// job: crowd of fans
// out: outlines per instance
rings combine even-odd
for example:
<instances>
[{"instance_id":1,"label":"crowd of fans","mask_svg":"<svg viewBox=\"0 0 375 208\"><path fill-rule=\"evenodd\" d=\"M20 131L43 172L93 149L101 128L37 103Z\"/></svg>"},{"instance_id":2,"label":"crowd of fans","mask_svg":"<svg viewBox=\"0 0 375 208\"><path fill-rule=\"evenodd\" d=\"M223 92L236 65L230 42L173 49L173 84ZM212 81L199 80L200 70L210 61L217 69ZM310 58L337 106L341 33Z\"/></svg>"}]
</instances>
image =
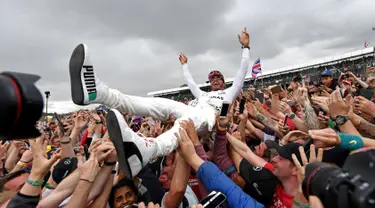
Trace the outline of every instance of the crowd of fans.
<instances>
[{"instance_id":1,"label":"crowd of fans","mask_svg":"<svg viewBox=\"0 0 375 208\"><path fill-rule=\"evenodd\" d=\"M375 77L367 77L364 82L349 70L334 79L331 71L327 70L322 73L318 84L309 84L300 76L294 77L287 87L271 86L266 89L258 89L250 88L242 91L231 104L226 116L218 117L212 132L204 136L198 135L194 123L190 120L179 121L178 149L164 156L158 157L143 166L142 170L134 177L126 175L118 166L118 154L107 130L107 108L92 110L80 110L60 118L56 116L50 120L41 119L36 126L41 132L40 138L34 138L2 142L0 146L0 207L7 207L154 207L203 207L202 201L213 191L220 192L227 197L219 207L322 207L330 201L338 207L339 202L325 195L315 195L311 190L306 196L305 168L309 163L320 162L337 167L343 167L347 158L351 157L352 151L370 151L375 145L374 139L375 133L375 106L374 101ZM167 120L128 114L122 114L129 127L140 136L146 138L156 138L176 125L176 119L172 116ZM212 84L224 84L224 78L219 75L211 78ZM358 205L349 200L347 206L354 207ZM195 101L185 99L184 103L188 105ZM374 169L363 169L374 174ZM369 66L368 71L375 70Z\"/></svg>"}]
</instances>

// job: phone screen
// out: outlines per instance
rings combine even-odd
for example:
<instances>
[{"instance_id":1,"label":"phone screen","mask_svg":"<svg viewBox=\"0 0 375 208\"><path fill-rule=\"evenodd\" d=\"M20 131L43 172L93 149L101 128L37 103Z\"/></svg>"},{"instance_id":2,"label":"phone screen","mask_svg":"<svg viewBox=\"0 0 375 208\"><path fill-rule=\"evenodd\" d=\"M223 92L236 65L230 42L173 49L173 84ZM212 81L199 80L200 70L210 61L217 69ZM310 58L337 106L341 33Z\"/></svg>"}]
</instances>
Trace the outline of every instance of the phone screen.
<instances>
[{"instance_id":1,"label":"phone screen","mask_svg":"<svg viewBox=\"0 0 375 208\"><path fill-rule=\"evenodd\" d=\"M262 93L256 93L255 96L257 100L258 98L259 102L263 103L264 99L264 94Z\"/></svg>"},{"instance_id":2,"label":"phone screen","mask_svg":"<svg viewBox=\"0 0 375 208\"><path fill-rule=\"evenodd\" d=\"M306 141L303 146L304 150L306 154L310 152L310 147L312 143L313 145L313 141L311 137L308 137L306 140Z\"/></svg>"},{"instance_id":3,"label":"phone screen","mask_svg":"<svg viewBox=\"0 0 375 208\"><path fill-rule=\"evenodd\" d=\"M61 135L58 135L62 137L63 135L64 137L65 129L62 123L58 114L56 113L54 113L54 115L58 123L58 125L60 132Z\"/></svg>"},{"instance_id":4,"label":"phone screen","mask_svg":"<svg viewBox=\"0 0 375 208\"><path fill-rule=\"evenodd\" d=\"M225 195L223 193L219 192L213 192L215 193L211 194L205 198L200 201L200 204L202 204L204 208L215 208L220 207L225 204L227 199Z\"/></svg>"},{"instance_id":5,"label":"phone screen","mask_svg":"<svg viewBox=\"0 0 375 208\"><path fill-rule=\"evenodd\" d=\"M287 116L286 114L283 122L284 127L286 124L286 122L288 118L288 114Z\"/></svg>"},{"instance_id":6,"label":"phone screen","mask_svg":"<svg viewBox=\"0 0 375 208\"><path fill-rule=\"evenodd\" d=\"M241 115L243 113L246 101L246 98L245 97L241 97L243 98L241 99L239 109L240 107L239 112Z\"/></svg>"},{"instance_id":7,"label":"phone screen","mask_svg":"<svg viewBox=\"0 0 375 208\"><path fill-rule=\"evenodd\" d=\"M226 118L229 107L229 104L227 103L223 103L222 108L220 114L220 118Z\"/></svg>"}]
</instances>

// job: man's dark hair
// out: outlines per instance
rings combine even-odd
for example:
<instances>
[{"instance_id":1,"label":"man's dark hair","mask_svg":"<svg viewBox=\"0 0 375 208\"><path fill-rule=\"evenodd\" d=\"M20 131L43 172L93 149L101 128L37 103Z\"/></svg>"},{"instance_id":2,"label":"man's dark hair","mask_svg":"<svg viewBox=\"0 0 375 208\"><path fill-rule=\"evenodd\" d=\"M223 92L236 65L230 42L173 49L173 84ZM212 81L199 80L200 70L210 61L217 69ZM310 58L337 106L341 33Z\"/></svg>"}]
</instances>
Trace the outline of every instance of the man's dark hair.
<instances>
[{"instance_id":1,"label":"man's dark hair","mask_svg":"<svg viewBox=\"0 0 375 208\"><path fill-rule=\"evenodd\" d=\"M111 208L115 207L114 206L115 194L117 190L118 189L122 187L129 187L134 192L137 197L138 195L138 190L135 185L133 181L134 180L132 180L125 178L123 179L121 179L117 184L112 187L108 201Z\"/></svg>"}]
</instances>

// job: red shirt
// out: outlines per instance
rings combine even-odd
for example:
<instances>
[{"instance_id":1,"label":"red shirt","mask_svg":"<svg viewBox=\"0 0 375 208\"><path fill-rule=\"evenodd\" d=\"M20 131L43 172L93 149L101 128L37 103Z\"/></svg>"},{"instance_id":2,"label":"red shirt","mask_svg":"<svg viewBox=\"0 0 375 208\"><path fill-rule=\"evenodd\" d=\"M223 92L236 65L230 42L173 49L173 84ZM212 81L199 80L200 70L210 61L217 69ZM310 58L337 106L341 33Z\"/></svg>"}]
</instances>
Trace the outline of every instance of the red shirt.
<instances>
[{"instance_id":1,"label":"red shirt","mask_svg":"<svg viewBox=\"0 0 375 208\"><path fill-rule=\"evenodd\" d=\"M200 191L199 182L196 176L192 175L191 175L188 181L188 183L195 194L197 196L198 200L201 200L202 198L201 192Z\"/></svg>"},{"instance_id":2,"label":"red shirt","mask_svg":"<svg viewBox=\"0 0 375 208\"><path fill-rule=\"evenodd\" d=\"M281 184L277 184L275 193L271 203L266 207L271 208L291 208L293 203L294 196L287 194L284 190Z\"/></svg>"},{"instance_id":3,"label":"red shirt","mask_svg":"<svg viewBox=\"0 0 375 208\"><path fill-rule=\"evenodd\" d=\"M271 203L267 206L265 207L270 208L288 208L292 207L294 196L287 194L284 190L281 184L277 184L276 186L276 190ZM273 172L274 170L274 168L272 164L267 162L264 166L264 168L266 168Z\"/></svg>"}]
</instances>

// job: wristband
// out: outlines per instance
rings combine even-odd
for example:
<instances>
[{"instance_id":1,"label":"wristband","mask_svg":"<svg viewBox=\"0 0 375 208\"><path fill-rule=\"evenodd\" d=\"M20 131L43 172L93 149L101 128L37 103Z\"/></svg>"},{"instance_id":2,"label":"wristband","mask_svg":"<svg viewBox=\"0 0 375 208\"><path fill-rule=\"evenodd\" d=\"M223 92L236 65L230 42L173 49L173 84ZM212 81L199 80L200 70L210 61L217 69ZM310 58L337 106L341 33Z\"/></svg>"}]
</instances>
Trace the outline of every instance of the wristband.
<instances>
[{"instance_id":1,"label":"wristband","mask_svg":"<svg viewBox=\"0 0 375 208\"><path fill-rule=\"evenodd\" d=\"M54 187L50 184L47 182L44 186L45 188L53 190L56 188Z\"/></svg>"},{"instance_id":2,"label":"wristband","mask_svg":"<svg viewBox=\"0 0 375 208\"><path fill-rule=\"evenodd\" d=\"M243 46L240 48L244 49L245 48L250 49L250 47L248 46Z\"/></svg>"},{"instance_id":3,"label":"wristband","mask_svg":"<svg viewBox=\"0 0 375 208\"><path fill-rule=\"evenodd\" d=\"M104 164L106 166L111 166L116 165L117 162L116 161L112 162L109 162L105 161Z\"/></svg>"},{"instance_id":4,"label":"wristband","mask_svg":"<svg viewBox=\"0 0 375 208\"><path fill-rule=\"evenodd\" d=\"M226 132L227 130L228 129L220 126L218 126L218 130L222 132Z\"/></svg>"},{"instance_id":5,"label":"wristband","mask_svg":"<svg viewBox=\"0 0 375 208\"><path fill-rule=\"evenodd\" d=\"M26 183L27 183L33 186L42 186L44 182L44 180L38 180L34 181L28 178L27 177Z\"/></svg>"},{"instance_id":6,"label":"wristband","mask_svg":"<svg viewBox=\"0 0 375 208\"><path fill-rule=\"evenodd\" d=\"M29 166L28 165L26 162L19 161L17 164L18 166L25 167L25 168Z\"/></svg>"},{"instance_id":7,"label":"wristband","mask_svg":"<svg viewBox=\"0 0 375 208\"><path fill-rule=\"evenodd\" d=\"M346 134L342 133L338 133L338 135L340 139L341 143L340 143L339 147L342 148L350 150L356 150L361 148L364 147L364 143L361 137L356 135Z\"/></svg>"},{"instance_id":8,"label":"wristband","mask_svg":"<svg viewBox=\"0 0 375 208\"><path fill-rule=\"evenodd\" d=\"M303 208L310 208L310 205L308 204L302 204L298 202L295 200L293 200L293 204L298 207Z\"/></svg>"},{"instance_id":9,"label":"wristband","mask_svg":"<svg viewBox=\"0 0 375 208\"><path fill-rule=\"evenodd\" d=\"M96 124L102 124L102 122L96 122Z\"/></svg>"}]
</instances>

